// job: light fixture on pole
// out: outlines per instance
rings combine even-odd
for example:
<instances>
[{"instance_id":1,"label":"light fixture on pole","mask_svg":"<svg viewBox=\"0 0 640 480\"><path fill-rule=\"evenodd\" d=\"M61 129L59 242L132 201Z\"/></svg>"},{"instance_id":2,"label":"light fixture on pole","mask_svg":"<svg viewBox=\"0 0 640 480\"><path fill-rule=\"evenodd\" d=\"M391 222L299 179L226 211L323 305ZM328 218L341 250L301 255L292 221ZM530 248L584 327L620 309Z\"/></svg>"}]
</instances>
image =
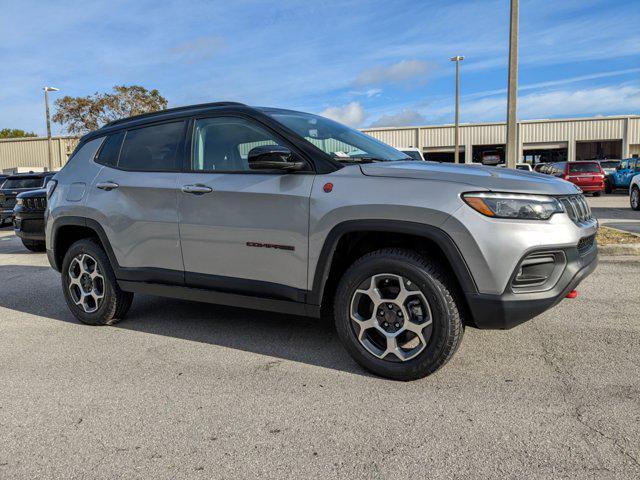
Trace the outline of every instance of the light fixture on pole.
<instances>
[{"instance_id":1,"label":"light fixture on pole","mask_svg":"<svg viewBox=\"0 0 640 480\"><path fill-rule=\"evenodd\" d=\"M510 23L509 52L508 86L507 103L506 159L506 167L515 169L518 159L519 147L518 149L517 104L518 66L518 34L519 12L519 0L511 0Z\"/></svg>"},{"instance_id":2,"label":"light fixture on pole","mask_svg":"<svg viewBox=\"0 0 640 480\"><path fill-rule=\"evenodd\" d=\"M464 60L464 56L456 56L450 58L450 61L455 62L456 66L455 77L455 135L454 158L454 162L459 164L459 62Z\"/></svg>"},{"instance_id":3,"label":"light fixture on pole","mask_svg":"<svg viewBox=\"0 0 640 480\"><path fill-rule=\"evenodd\" d=\"M60 89L53 87L46 86L43 88L45 96L46 116L47 139L48 159L48 165L49 171L52 171L52 154L51 135L50 114L49 105L48 92L60 91L58 90Z\"/></svg>"}]
</instances>

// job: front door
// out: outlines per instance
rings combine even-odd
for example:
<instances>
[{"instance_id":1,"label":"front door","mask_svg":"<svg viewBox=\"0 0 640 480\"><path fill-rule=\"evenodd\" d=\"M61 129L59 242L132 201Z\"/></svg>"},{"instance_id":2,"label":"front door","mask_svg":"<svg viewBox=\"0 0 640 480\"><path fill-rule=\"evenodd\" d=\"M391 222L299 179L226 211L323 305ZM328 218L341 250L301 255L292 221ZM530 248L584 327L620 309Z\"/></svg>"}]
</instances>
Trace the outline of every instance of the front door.
<instances>
[{"instance_id":1,"label":"front door","mask_svg":"<svg viewBox=\"0 0 640 480\"><path fill-rule=\"evenodd\" d=\"M250 171L247 160L248 152L254 147L271 144L289 146L275 134L252 120L240 117L220 116L194 120L191 155L188 172L180 174L178 201L180 232L186 285L281 299L302 300L307 286L309 201L314 176L310 171L291 174Z\"/></svg>"}]
</instances>

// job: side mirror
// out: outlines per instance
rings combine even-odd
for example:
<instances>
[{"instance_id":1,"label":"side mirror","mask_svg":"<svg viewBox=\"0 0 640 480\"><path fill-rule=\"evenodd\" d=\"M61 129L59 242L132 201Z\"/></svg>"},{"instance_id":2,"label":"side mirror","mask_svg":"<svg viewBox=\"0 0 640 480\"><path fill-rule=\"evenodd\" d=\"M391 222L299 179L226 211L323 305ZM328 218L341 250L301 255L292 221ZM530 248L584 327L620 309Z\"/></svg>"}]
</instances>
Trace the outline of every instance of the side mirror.
<instances>
[{"instance_id":1,"label":"side mirror","mask_svg":"<svg viewBox=\"0 0 640 480\"><path fill-rule=\"evenodd\" d=\"M302 170L306 166L304 162L295 161L292 152L286 147L275 145L268 145L252 148L248 154L248 163L251 170L272 170L293 171Z\"/></svg>"}]
</instances>

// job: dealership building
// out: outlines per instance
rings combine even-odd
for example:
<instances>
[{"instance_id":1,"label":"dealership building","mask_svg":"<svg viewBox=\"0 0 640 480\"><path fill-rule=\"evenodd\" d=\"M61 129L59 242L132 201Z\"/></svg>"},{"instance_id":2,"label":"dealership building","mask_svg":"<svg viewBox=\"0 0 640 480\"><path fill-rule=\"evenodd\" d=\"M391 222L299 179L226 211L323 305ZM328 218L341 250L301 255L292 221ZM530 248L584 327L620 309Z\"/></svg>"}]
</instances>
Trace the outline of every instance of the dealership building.
<instances>
[{"instance_id":1,"label":"dealership building","mask_svg":"<svg viewBox=\"0 0 640 480\"><path fill-rule=\"evenodd\" d=\"M535 163L570 160L617 159L640 156L640 115L627 115L622 116L522 121L518 122L518 158L529 163ZM451 125L434 125L431 126L373 128L362 131L395 147L418 147L428 160L452 162L454 157L454 137L455 127ZM460 124L460 161L465 163L480 162L484 155L499 155L504 162L506 135L506 123L488 123Z\"/></svg>"},{"instance_id":2,"label":"dealership building","mask_svg":"<svg viewBox=\"0 0 640 480\"><path fill-rule=\"evenodd\" d=\"M529 163L534 163L569 160L616 159L640 156L640 115L523 121L518 122L518 142L519 158ZM418 147L428 160L453 161L454 151L454 125L433 125L431 126L372 128L363 131L395 147ZM481 162L484 155L499 156L504 160L506 123L460 124L460 159L466 163ZM43 137L0 140L0 172L9 173L30 170L43 170L48 166L47 139ZM52 138L52 163L54 171L64 165L78 142L78 138L65 136Z\"/></svg>"}]
</instances>

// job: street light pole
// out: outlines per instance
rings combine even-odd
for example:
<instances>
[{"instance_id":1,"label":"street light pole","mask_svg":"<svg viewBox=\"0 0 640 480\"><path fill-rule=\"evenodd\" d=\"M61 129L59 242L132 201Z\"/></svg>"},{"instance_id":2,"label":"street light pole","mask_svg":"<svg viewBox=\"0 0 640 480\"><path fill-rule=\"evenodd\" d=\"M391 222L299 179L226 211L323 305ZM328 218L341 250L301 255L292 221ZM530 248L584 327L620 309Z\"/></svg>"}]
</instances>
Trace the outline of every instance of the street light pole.
<instances>
[{"instance_id":1,"label":"street light pole","mask_svg":"<svg viewBox=\"0 0 640 480\"><path fill-rule=\"evenodd\" d=\"M459 164L459 62L464 60L464 56L456 56L449 59L454 62L455 62L456 66L455 75L455 135L454 158L454 162Z\"/></svg>"},{"instance_id":2,"label":"street light pole","mask_svg":"<svg viewBox=\"0 0 640 480\"><path fill-rule=\"evenodd\" d=\"M45 95L46 117L47 139L48 161L48 165L49 171L52 171L52 150L51 135L50 114L48 94L49 91L59 91L59 88L45 86L43 89Z\"/></svg>"},{"instance_id":3,"label":"street light pole","mask_svg":"<svg viewBox=\"0 0 640 480\"><path fill-rule=\"evenodd\" d=\"M518 34L519 12L519 0L511 0L510 23L509 54L508 86L507 109L506 156L506 167L514 169L518 160L517 115L517 98L518 76Z\"/></svg>"}]
</instances>

